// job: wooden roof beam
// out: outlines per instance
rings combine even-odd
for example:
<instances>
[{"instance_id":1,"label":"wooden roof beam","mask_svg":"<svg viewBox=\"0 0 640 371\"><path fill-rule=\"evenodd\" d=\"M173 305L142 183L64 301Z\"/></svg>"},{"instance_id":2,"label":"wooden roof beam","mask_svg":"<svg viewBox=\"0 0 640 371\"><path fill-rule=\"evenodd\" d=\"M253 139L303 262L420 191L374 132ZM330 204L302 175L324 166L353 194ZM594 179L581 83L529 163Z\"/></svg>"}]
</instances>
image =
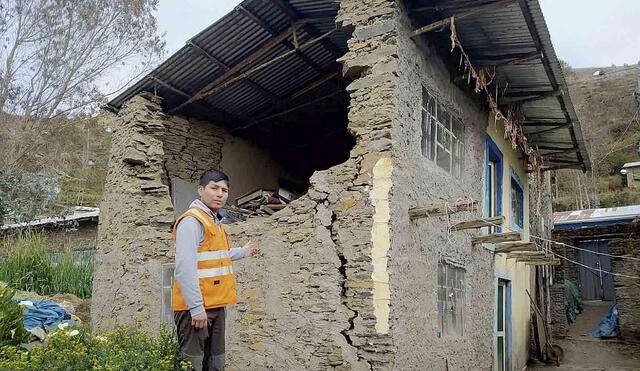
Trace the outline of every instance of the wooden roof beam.
<instances>
[{"instance_id":1,"label":"wooden roof beam","mask_svg":"<svg viewBox=\"0 0 640 371\"><path fill-rule=\"evenodd\" d=\"M502 7L507 6L516 1L514 0L499 0L489 3L485 3L485 4L474 7L469 10L455 14L451 16L432 23L423 27L417 29L410 33L410 37L416 37L424 33L439 29L450 24L452 16L458 20L470 17L483 12L496 9ZM275 0L280 1L282 0Z\"/></svg>"},{"instance_id":2,"label":"wooden roof beam","mask_svg":"<svg viewBox=\"0 0 640 371\"><path fill-rule=\"evenodd\" d=\"M505 97L498 102L502 105L514 103L518 103L523 104L558 96L564 94L562 90L555 90L551 91L542 93L524 93L518 92L518 95L514 95L507 93Z\"/></svg>"},{"instance_id":3,"label":"wooden roof beam","mask_svg":"<svg viewBox=\"0 0 640 371\"><path fill-rule=\"evenodd\" d=\"M289 3L282 0L270 0L270 2L277 6L277 7L283 11L292 22L298 22L301 18L299 14ZM322 39L321 44L327 51L333 54L336 58L341 57L344 53L335 45L331 41ZM323 34L315 27L308 22L304 27L304 29L310 36L316 38Z\"/></svg>"},{"instance_id":4,"label":"wooden roof beam","mask_svg":"<svg viewBox=\"0 0 640 371\"><path fill-rule=\"evenodd\" d=\"M572 127L573 126L572 122L567 124L560 125L552 128L547 129L533 132L528 132L530 133L525 132L525 136L532 136L550 132L563 129Z\"/></svg>"},{"instance_id":5,"label":"wooden roof beam","mask_svg":"<svg viewBox=\"0 0 640 371\"><path fill-rule=\"evenodd\" d=\"M173 113L182 108L195 101L210 95L210 91L218 86L250 64L254 62L261 57L284 41L296 31L303 27L304 23L296 23L286 30L270 40L256 51L251 54L210 83L201 89L190 98L170 110L169 113Z\"/></svg>"}]
</instances>

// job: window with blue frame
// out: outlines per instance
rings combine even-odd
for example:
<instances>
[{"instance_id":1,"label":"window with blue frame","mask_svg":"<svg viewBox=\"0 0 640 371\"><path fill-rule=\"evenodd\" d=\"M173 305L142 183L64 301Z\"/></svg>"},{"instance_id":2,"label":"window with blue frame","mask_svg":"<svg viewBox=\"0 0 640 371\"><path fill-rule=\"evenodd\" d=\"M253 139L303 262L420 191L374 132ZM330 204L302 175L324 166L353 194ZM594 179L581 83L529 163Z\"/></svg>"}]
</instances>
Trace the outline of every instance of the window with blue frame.
<instances>
[{"instance_id":1,"label":"window with blue frame","mask_svg":"<svg viewBox=\"0 0 640 371\"><path fill-rule=\"evenodd\" d=\"M514 171L510 168L511 182L511 204L512 226L520 230L524 229L524 188L522 183L520 179Z\"/></svg>"},{"instance_id":2,"label":"window with blue frame","mask_svg":"<svg viewBox=\"0 0 640 371\"><path fill-rule=\"evenodd\" d=\"M503 155L491 138L487 135L486 140L485 165L485 178L486 182L485 187L485 213L487 217L493 217L502 215L502 195L503 173ZM500 232L501 228L497 226L489 228L489 233Z\"/></svg>"}]
</instances>

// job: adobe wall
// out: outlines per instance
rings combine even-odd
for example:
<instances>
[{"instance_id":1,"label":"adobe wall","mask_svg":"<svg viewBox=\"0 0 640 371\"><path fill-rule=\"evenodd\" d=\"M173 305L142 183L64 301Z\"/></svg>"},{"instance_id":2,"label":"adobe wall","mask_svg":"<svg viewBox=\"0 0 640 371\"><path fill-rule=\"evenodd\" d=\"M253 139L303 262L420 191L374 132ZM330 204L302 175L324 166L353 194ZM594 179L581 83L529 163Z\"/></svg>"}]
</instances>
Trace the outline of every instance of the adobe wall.
<instances>
[{"instance_id":1,"label":"adobe wall","mask_svg":"<svg viewBox=\"0 0 640 371\"><path fill-rule=\"evenodd\" d=\"M391 201L391 230L392 242L389 254L389 271L391 287L391 330L396 348L396 363L400 369L424 369L426 364L430 370L491 369L493 362L493 331L495 303L494 286L494 254L481 246L472 246L469 232L454 232L448 239L448 224L482 217L482 210L451 215L450 219L438 217L410 221L407 210L412 206L444 203L470 197L482 204L485 139L488 114L480 108L477 97L468 95L452 84L449 72L433 48L420 39L412 40L407 36L412 27L403 8L399 13L397 45L399 50L399 79L396 106L398 120L392 129L394 186ZM438 100L463 121L465 128L465 167L461 178L455 178L421 154L422 85L437 96ZM454 261L466 270L464 318L464 336L437 336L437 263L442 260Z\"/></svg>"}]
</instances>

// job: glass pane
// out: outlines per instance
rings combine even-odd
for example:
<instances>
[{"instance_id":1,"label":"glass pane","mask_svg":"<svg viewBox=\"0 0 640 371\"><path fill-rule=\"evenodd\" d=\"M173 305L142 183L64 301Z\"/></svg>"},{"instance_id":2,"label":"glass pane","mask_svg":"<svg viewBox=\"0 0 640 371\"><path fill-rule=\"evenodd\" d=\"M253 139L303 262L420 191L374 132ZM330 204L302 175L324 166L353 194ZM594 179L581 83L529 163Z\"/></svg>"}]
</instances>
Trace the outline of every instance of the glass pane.
<instances>
[{"instance_id":1,"label":"glass pane","mask_svg":"<svg viewBox=\"0 0 640 371\"><path fill-rule=\"evenodd\" d=\"M437 146L437 165L442 168L448 172L451 172L450 166L451 167L450 163L451 157L450 159L450 154L446 151L440 146Z\"/></svg>"},{"instance_id":2,"label":"glass pane","mask_svg":"<svg viewBox=\"0 0 640 371\"><path fill-rule=\"evenodd\" d=\"M497 302L497 331L504 331L504 286L502 285L498 285Z\"/></svg>"},{"instance_id":3,"label":"glass pane","mask_svg":"<svg viewBox=\"0 0 640 371\"><path fill-rule=\"evenodd\" d=\"M456 284L456 273L457 269L455 267L447 266L447 287L452 288L454 288Z\"/></svg>"},{"instance_id":4,"label":"glass pane","mask_svg":"<svg viewBox=\"0 0 640 371\"><path fill-rule=\"evenodd\" d=\"M436 104L435 100L433 96L430 96L429 99L429 103L428 110L431 116L436 117Z\"/></svg>"},{"instance_id":5,"label":"glass pane","mask_svg":"<svg viewBox=\"0 0 640 371\"><path fill-rule=\"evenodd\" d=\"M438 263L438 269L437 273L438 275L437 280L437 284L438 286L442 286L445 285L446 279L446 274L445 272L446 268L444 264L440 263Z\"/></svg>"},{"instance_id":6,"label":"glass pane","mask_svg":"<svg viewBox=\"0 0 640 371\"><path fill-rule=\"evenodd\" d=\"M437 125L433 117L430 117L429 120L431 131L430 129L429 148L429 154L428 158L431 160L434 160L435 153L436 143Z\"/></svg>"},{"instance_id":7,"label":"glass pane","mask_svg":"<svg viewBox=\"0 0 640 371\"><path fill-rule=\"evenodd\" d=\"M438 113L437 118L440 123L446 128L449 130L451 129L450 116L447 110L440 104L438 104Z\"/></svg>"},{"instance_id":8,"label":"glass pane","mask_svg":"<svg viewBox=\"0 0 640 371\"><path fill-rule=\"evenodd\" d=\"M504 338L500 336L500 337L497 338L497 356L498 370L500 371L504 371Z\"/></svg>"}]
</instances>

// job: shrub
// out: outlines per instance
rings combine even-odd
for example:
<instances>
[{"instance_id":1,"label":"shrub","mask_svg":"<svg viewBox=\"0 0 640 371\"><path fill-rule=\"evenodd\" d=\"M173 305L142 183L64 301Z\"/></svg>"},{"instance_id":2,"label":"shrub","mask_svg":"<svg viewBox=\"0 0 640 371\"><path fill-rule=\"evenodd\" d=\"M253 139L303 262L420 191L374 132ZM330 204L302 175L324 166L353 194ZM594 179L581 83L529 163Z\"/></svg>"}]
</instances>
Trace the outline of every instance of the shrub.
<instances>
[{"instance_id":1,"label":"shrub","mask_svg":"<svg viewBox=\"0 0 640 371\"><path fill-rule=\"evenodd\" d=\"M160 332L160 337L156 338L148 337L140 330L128 327L119 327L114 331L98 336L92 335L87 328L80 328L76 330L57 331L50 336L47 345L42 348L38 347L27 353L16 347L4 347L0 352L0 370L14 370L29 371L52 370L82 371L89 370L145 370L154 371L177 370L189 370L191 365L178 361L178 345L174 334L163 326Z\"/></svg>"},{"instance_id":2,"label":"shrub","mask_svg":"<svg viewBox=\"0 0 640 371\"><path fill-rule=\"evenodd\" d=\"M14 294L14 291L4 287L0 287L0 347L11 345L18 345L21 343L28 341L30 334L24 327L23 322L23 312L19 305L11 300Z\"/></svg>"},{"instance_id":3,"label":"shrub","mask_svg":"<svg viewBox=\"0 0 640 371\"><path fill-rule=\"evenodd\" d=\"M84 264L74 264L72 252L69 252L55 264L50 261L49 255L45 248L45 240L42 234L28 231L16 235L8 241L5 260L0 263L0 281L6 282L10 287L21 290L32 291L45 296L61 293L70 293L82 298L87 298L91 296L92 286L93 262L88 262Z\"/></svg>"}]
</instances>

